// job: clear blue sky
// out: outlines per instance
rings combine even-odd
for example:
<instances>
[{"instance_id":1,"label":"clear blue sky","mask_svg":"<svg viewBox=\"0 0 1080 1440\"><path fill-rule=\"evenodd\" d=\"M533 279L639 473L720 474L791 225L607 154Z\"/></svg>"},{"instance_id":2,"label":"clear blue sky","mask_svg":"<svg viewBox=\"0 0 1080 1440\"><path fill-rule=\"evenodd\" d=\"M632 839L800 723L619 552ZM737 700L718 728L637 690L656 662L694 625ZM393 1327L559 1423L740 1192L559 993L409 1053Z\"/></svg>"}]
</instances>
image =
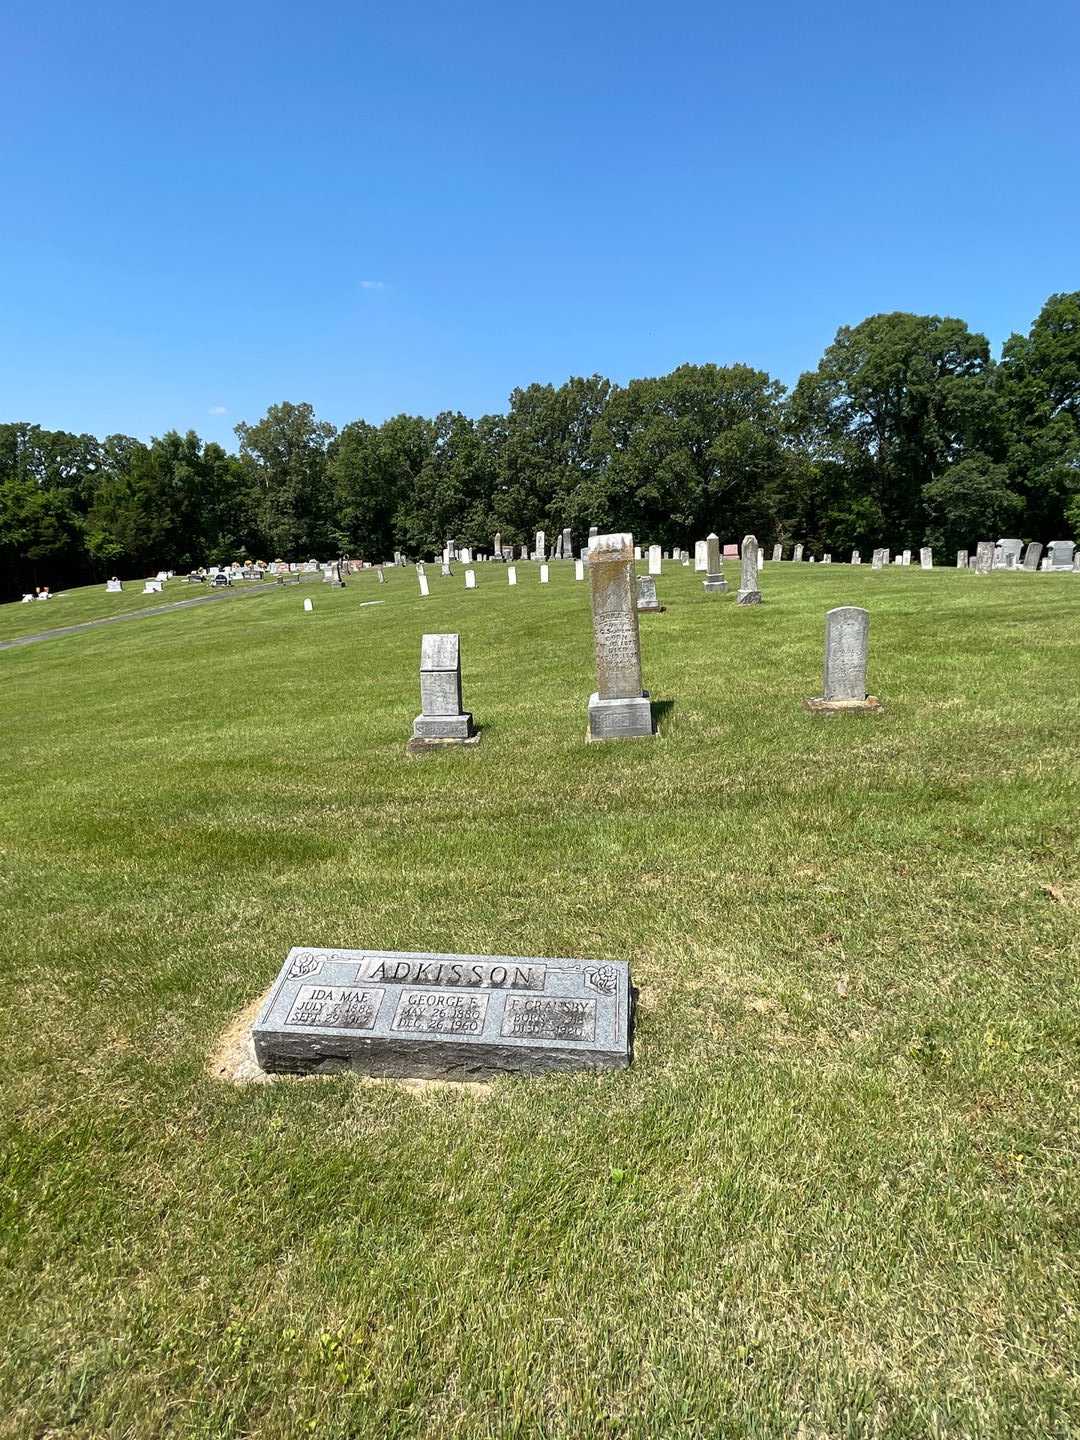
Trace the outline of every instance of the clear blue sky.
<instances>
[{"instance_id":1,"label":"clear blue sky","mask_svg":"<svg viewBox=\"0 0 1080 1440\"><path fill-rule=\"evenodd\" d=\"M598 371L620 381L690 362L751 362L792 384L842 325L891 308L959 315L998 345L1012 329L1026 330L1047 293L1080 288L1080 11L1078 0L927 0L830 4L596 3L185 3L8 0L0 11L0 416L62 428L148 436L176 426L233 445L232 426L282 399L307 400L332 422L452 408L475 414L504 407L512 386Z\"/></svg>"}]
</instances>

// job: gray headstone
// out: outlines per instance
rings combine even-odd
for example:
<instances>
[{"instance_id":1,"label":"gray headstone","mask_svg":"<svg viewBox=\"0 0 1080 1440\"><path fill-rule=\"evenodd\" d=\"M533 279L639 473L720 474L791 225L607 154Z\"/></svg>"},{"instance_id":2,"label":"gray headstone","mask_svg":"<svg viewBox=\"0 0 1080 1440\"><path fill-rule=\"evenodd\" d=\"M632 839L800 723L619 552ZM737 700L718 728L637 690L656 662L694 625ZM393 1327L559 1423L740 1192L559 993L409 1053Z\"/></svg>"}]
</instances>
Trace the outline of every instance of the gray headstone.
<instances>
[{"instance_id":1,"label":"gray headstone","mask_svg":"<svg viewBox=\"0 0 1080 1440\"><path fill-rule=\"evenodd\" d=\"M861 552L857 549L853 550L850 563L853 565L861 565Z\"/></svg>"},{"instance_id":2,"label":"gray headstone","mask_svg":"<svg viewBox=\"0 0 1080 1440\"><path fill-rule=\"evenodd\" d=\"M473 736L472 714L462 709L460 651L458 634L426 634L422 636L420 668L421 714L414 720L412 742L445 743L461 742Z\"/></svg>"},{"instance_id":3,"label":"gray headstone","mask_svg":"<svg viewBox=\"0 0 1080 1440\"><path fill-rule=\"evenodd\" d=\"M741 547L741 571L740 586L736 597L738 605L751 605L761 603L761 594L758 583L759 568L758 563L758 543L754 535L745 535Z\"/></svg>"},{"instance_id":4,"label":"gray headstone","mask_svg":"<svg viewBox=\"0 0 1080 1440\"><path fill-rule=\"evenodd\" d=\"M823 699L833 702L863 701L867 698L866 677L868 656L869 612L861 607L845 606L835 608L826 613L826 624Z\"/></svg>"},{"instance_id":5,"label":"gray headstone","mask_svg":"<svg viewBox=\"0 0 1080 1440\"><path fill-rule=\"evenodd\" d=\"M593 525L589 527L588 537L590 542L597 536L599 532L597 526Z\"/></svg>"},{"instance_id":6,"label":"gray headstone","mask_svg":"<svg viewBox=\"0 0 1080 1440\"><path fill-rule=\"evenodd\" d=\"M1023 568L1028 571L1036 571L1042 558L1043 546L1041 542L1032 541L1027 546L1023 558Z\"/></svg>"},{"instance_id":7,"label":"gray headstone","mask_svg":"<svg viewBox=\"0 0 1080 1440\"><path fill-rule=\"evenodd\" d=\"M995 546L993 541L979 541L977 545L975 573L981 576L990 574L994 566Z\"/></svg>"},{"instance_id":8,"label":"gray headstone","mask_svg":"<svg viewBox=\"0 0 1080 1440\"><path fill-rule=\"evenodd\" d=\"M647 737L653 734L649 697L642 687L632 535L625 533L594 537L589 549L589 574L598 689L589 700L589 739L594 740Z\"/></svg>"},{"instance_id":9,"label":"gray headstone","mask_svg":"<svg viewBox=\"0 0 1080 1440\"><path fill-rule=\"evenodd\" d=\"M966 569L968 565L968 554L966 550L958 550L956 558L956 567L959 569Z\"/></svg>"},{"instance_id":10,"label":"gray headstone","mask_svg":"<svg viewBox=\"0 0 1080 1440\"><path fill-rule=\"evenodd\" d=\"M995 568L1014 569L1019 565L1022 548L1022 541L1017 538L1007 538L998 540L995 561Z\"/></svg>"},{"instance_id":11,"label":"gray headstone","mask_svg":"<svg viewBox=\"0 0 1080 1440\"><path fill-rule=\"evenodd\" d=\"M567 527L562 530L562 558L570 559L573 553L571 529Z\"/></svg>"},{"instance_id":12,"label":"gray headstone","mask_svg":"<svg viewBox=\"0 0 1080 1440\"><path fill-rule=\"evenodd\" d=\"M1050 569L1055 570L1072 570L1073 562L1074 542L1069 540L1051 542L1049 549Z\"/></svg>"},{"instance_id":13,"label":"gray headstone","mask_svg":"<svg viewBox=\"0 0 1080 1440\"><path fill-rule=\"evenodd\" d=\"M630 1061L631 988L626 962L293 947L252 1030L256 1059L270 1073L300 1073L350 1068L369 1075L467 1080L497 1074L626 1068Z\"/></svg>"},{"instance_id":14,"label":"gray headstone","mask_svg":"<svg viewBox=\"0 0 1080 1440\"><path fill-rule=\"evenodd\" d=\"M657 597L655 578L651 574L638 577L638 589L637 608L639 612L655 613L661 610Z\"/></svg>"},{"instance_id":15,"label":"gray headstone","mask_svg":"<svg viewBox=\"0 0 1080 1440\"><path fill-rule=\"evenodd\" d=\"M727 590L728 586L723 573L720 546L717 534L711 533L707 538L706 545L707 567L705 580L703 586L706 592L722 592Z\"/></svg>"},{"instance_id":16,"label":"gray headstone","mask_svg":"<svg viewBox=\"0 0 1080 1440\"><path fill-rule=\"evenodd\" d=\"M802 562L804 547L802 543L799 543L794 546L793 556L792 558L794 562Z\"/></svg>"},{"instance_id":17,"label":"gray headstone","mask_svg":"<svg viewBox=\"0 0 1080 1440\"><path fill-rule=\"evenodd\" d=\"M872 555L872 570L878 571L882 569L885 562L884 558L885 554L884 550L880 548L875 548Z\"/></svg>"},{"instance_id":18,"label":"gray headstone","mask_svg":"<svg viewBox=\"0 0 1080 1440\"><path fill-rule=\"evenodd\" d=\"M931 547L922 547L920 550L920 565L922 569L928 570L933 568L933 556Z\"/></svg>"},{"instance_id":19,"label":"gray headstone","mask_svg":"<svg viewBox=\"0 0 1080 1440\"><path fill-rule=\"evenodd\" d=\"M544 530L538 530L535 535L535 559L541 561L546 560L546 539Z\"/></svg>"},{"instance_id":20,"label":"gray headstone","mask_svg":"<svg viewBox=\"0 0 1080 1440\"><path fill-rule=\"evenodd\" d=\"M781 561L783 549L782 543L778 542L774 544L772 552L772 558L774 562Z\"/></svg>"}]
</instances>

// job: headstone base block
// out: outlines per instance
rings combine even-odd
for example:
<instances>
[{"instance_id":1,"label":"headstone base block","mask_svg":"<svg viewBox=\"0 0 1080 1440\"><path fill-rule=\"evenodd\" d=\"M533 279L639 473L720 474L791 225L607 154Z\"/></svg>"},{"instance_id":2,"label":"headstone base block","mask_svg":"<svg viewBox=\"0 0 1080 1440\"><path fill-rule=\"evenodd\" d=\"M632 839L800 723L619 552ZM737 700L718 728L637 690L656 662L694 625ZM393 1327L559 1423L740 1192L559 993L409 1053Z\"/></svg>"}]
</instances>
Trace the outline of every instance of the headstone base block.
<instances>
[{"instance_id":1,"label":"headstone base block","mask_svg":"<svg viewBox=\"0 0 1080 1440\"><path fill-rule=\"evenodd\" d=\"M703 587L706 592L725 592L729 588L725 578L722 576L717 577L709 576L703 583Z\"/></svg>"},{"instance_id":2,"label":"headstone base block","mask_svg":"<svg viewBox=\"0 0 1080 1440\"><path fill-rule=\"evenodd\" d=\"M589 722L587 736L589 742L653 737L655 733L652 718L649 692L643 691L641 696L621 699L601 699L596 692L590 698L588 709Z\"/></svg>"},{"instance_id":3,"label":"headstone base block","mask_svg":"<svg viewBox=\"0 0 1080 1440\"><path fill-rule=\"evenodd\" d=\"M762 603L762 595L760 590L751 590L749 591L739 590L736 597L738 605L754 605Z\"/></svg>"},{"instance_id":4,"label":"headstone base block","mask_svg":"<svg viewBox=\"0 0 1080 1440\"><path fill-rule=\"evenodd\" d=\"M804 707L812 714L826 716L848 713L876 713L882 710L881 702L875 697L868 696L861 700L826 700L820 697L809 698L804 701Z\"/></svg>"}]
</instances>

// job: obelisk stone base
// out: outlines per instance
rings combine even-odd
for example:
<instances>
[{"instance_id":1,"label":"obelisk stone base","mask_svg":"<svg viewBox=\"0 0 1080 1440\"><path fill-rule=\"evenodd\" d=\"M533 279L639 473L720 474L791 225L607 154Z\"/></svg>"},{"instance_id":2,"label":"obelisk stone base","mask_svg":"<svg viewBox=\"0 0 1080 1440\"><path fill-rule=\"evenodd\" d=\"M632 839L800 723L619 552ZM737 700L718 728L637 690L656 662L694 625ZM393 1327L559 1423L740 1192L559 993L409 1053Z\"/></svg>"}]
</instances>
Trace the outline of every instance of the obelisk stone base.
<instances>
[{"instance_id":1,"label":"obelisk stone base","mask_svg":"<svg viewBox=\"0 0 1080 1440\"><path fill-rule=\"evenodd\" d=\"M869 695L862 700L828 700L818 697L805 699L804 706L810 713L824 717L848 713L876 713L882 710L881 702L875 697Z\"/></svg>"},{"instance_id":2,"label":"obelisk stone base","mask_svg":"<svg viewBox=\"0 0 1080 1440\"><path fill-rule=\"evenodd\" d=\"M406 747L407 754L416 754L457 745L478 743L480 736L475 730L471 711L455 715L427 716L422 714L416 717L413 724L413 734Z\"/></svg>"},{"instance_id":3,"label":"obelisk stone base","mask_svg":"<svg viewBox=\"0 0 1080 1440\"><path fill-rule=\"evenodd\" d=\"M739 590L736 597L738 605L754 605L762 603L762 595L760 590L755 589L747 591L743 590Z\"/></svg>"},{"instance_id":4,"label":"obelisk stone base","mask_svg":"<svg viewBox=\"0 0 1080 1440\"><path fill-rule=\"evenodd\" d=\"M637 698L602 699L594 692L589 701L588 711L589 721L587 736L589 742L618 739L649 738L655 734L653 725L649 692L645 691Z\"/></svg>"},{"instance_id":5,"label":"obelisk stone base","mask_svg":"<svg viewBox=\"0 0 1080 1440\"><path fill-rule=\"evenodd\" d=\"M726 580L723 575L708 575L703 583L703 587L706 592L726 592L729 588Z\"/></svg>"}]
</instances>

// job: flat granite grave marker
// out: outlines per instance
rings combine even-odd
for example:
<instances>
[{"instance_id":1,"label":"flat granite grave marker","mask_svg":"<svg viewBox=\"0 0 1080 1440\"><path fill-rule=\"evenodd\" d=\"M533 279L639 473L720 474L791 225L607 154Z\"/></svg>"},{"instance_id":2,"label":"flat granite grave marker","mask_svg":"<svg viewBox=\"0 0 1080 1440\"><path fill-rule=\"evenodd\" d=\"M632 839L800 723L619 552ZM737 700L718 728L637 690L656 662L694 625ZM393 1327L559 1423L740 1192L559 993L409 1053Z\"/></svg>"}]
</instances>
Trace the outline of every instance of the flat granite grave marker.
<instances>
[{"instance_id":1,"label":"flat granite grave marker","mask_svg":"<svg viewBox=\"0 0 1080 1440\"><path fill-rule=\"evenodd\" d=\"M626 962L293 947L252 1030L256 1059L270 1073L324 1073L347 1068L373 1076L467 1080L510 1072L529 1073L626 1068L631 1060L632 991Z\"/></svg>"},{"instance_id":2,"label":"flat granite grave marker","mask_svg":"<svg viewBox=\"0 0 1080 1440\"><path fill-rule=\"evenodd\" d=\"M868 658L869 612L862 607L842 606L828 611L826 618L824 671L822 696L804 701L807 709L816 714L831 714L850 711L861 712L880 710L880 702L866 692L866 675Z\"/></svg>"},{"instance_id":3,"label":"flat granite grave marker","mask_svg":"<svg viewBox=\"0 0 1080 1440\"><path fill-rule=\"evenodd\" d=\"M654 733L649 695L642 689L639 632L635 600L634 547L630 533L597 536L590 544L589 568L597 682L597 689L589 699L589 741L651 737Z\"/></svg>"},{"instance_id":4,"label":"flat granite grave marker","mask_svg":"<svg viewBox=\"0 0 1080 1440\"><path fill-rule=\"evenodd\" d=\"M745 535L741 547L741 573L740 586L736 597L738 606L761 604L762 597L758 584L759 556L758 543L754 535Z\"/></svg>"}]
</instances>

